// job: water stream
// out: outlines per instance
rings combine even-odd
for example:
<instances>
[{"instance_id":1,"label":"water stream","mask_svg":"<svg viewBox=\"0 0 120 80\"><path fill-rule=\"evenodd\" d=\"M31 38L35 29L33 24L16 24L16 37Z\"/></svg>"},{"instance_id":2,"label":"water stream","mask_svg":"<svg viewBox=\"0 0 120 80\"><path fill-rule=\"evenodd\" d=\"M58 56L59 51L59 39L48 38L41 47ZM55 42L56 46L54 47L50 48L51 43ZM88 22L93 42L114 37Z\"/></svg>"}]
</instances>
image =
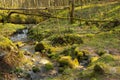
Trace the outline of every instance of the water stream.
<instances>
[{"instance_id":1,"label":"water stream","mask_svg":"<svg viewBox=\"0 0 120 80\"><path fill-rule=\"evenodd\" d=\"M14 42L19 41L25 42L29 39L27 37L28 29L26 28L22 30L19 30L16 32L11 36L11 40Z\"/></svg>"},{"instance_id":2,"label":"water stream","mask_svg":"<svg viewBox=\"0 0 120 80\"><path fill-rule=\"evenodd\" d=\"M28 39L28 34L27 36L28 30L28 28L24 28L26 29L22 29L17 31L12 35L10 39L14 42L20 42L25 43L24 46L23 46L18 49L23 50L30 52L31 53L35 53L34 46L34 45L27 43L31 40Z\"/></svg>"},{"instance_id":3,"label":"water stream","mask_svg":"<svg viewBox=\"0 0 120 80\"><path fill-rule=\"evenodd\" d=\"M27 25L27 28L16 31L11 37L10 39L14 42L21 42L25 44L24 46L23 44L23 46L19 48L19 50L23 50L29 52L27 53L34 54L35 53L34 46L36 45L29 43L30 40L28 38L28 34L27 36L28 30L28 26L30 25ZM24 55L28 58L32 60L30 61L33 61L34 65L33 63L34 66L37 65L41 66L49 62L49 60L47 58L39 56L32 57L28 55ZM29 73L31 77L31 80L37 80L41 79L40 73L41 74L42 74L40 71L38 75L38 73L34 73L34 72L30 70L29 72L29 69L27 73ZM24 78L24 77L23 78L19 78L16 80L28 80ZM31 67L32 69L32 66ZM24 68L25 70L25 67Z\"/></svg>"}]
</instances>

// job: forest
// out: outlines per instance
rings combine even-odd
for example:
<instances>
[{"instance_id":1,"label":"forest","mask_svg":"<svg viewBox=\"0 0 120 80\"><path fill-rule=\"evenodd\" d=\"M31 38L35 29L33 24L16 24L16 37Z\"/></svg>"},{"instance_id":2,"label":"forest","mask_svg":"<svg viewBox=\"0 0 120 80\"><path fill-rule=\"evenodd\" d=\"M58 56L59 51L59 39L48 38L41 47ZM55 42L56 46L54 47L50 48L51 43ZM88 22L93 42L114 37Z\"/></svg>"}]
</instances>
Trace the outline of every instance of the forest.
<instances>
[{"instance_id":1,"label":"forest","mask_svg":"<svg viewBox=\"0 0 120 80\"><path fill-rule=\"evenodd\" d=\"M0 80L120 80L120 0L0 0Z\"/></svg>"}]
</instances>

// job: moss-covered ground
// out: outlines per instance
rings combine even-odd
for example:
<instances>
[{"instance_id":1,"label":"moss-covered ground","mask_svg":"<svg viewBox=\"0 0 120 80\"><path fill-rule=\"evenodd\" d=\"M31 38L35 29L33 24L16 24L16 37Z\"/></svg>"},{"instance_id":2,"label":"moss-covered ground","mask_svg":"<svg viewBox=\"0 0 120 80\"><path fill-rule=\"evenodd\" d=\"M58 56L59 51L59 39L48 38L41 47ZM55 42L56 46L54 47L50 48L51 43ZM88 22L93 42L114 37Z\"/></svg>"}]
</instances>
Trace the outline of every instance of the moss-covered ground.
<instances>
[{"instance_id":1,"label":"moss-covered ground","mask_svg":"<svg viewBox=\"0 0 120 80\"><path fill-rule=\"evenodd\" d=\"M120 58L120 23L117 25L113 25L117 23L106 22L90 23L92 22L87 23L85 22L75 21L74 24L70 24L67 20L54 19L50 19L48 20L43 22L34 27L29 30L29 37L33 39L37 42L36 46L37 50L43 53L47 54L47 56L54 62L56 62L60 65L57 65L58 69L58 73L62 74L52 78L47 78L47 80L98 80L118 80L120 79L119 74L120 62L119 64ZM115 19L119 21L119 11L120 5L119 7L119 2L110 2L112 3L100 4L94 4L86 5L81 8L82 7L76 7L75 10L75 16L81 18L88 19L115 20ZM64 12L59 12L58 16L62 16L65 17L67 13L67 11L62 11ZM41 43L46 43L44 44Z\"/></svg>"},{"instance_id":2,"label":"moss-covered ground","mask_svg":"<svg viewBox=\"0 0 120 80\"><path fill-rule=\"evenodd\" d=\"M51 62L48 63L44 65L45 71L50 71L55 70L59 73L57 75L50 77L45 77L45 80L120 80L120 23L119 19L120 15L120 10L119 12L120 7L119 2L109 2L105 4L102 4L104 3L98 4L92 3L88 5L84 5L81 9L79 6L75 8L75 17L87 19L112 20L117 20L114 22L96 22L94 23L75 20L73 24L69 24L68 20L56 19L49 19L45 21L44 21L37 25L30 28L28 33L28 37L34 41L33 44L35 44L35 49L36 53L32 55L32 59L30 62L32 61L31 66L35 62L33 58L37 54L41 54L42 56L46 56ZM28 61L24 55L25 53L24 51L20 51L11 40L9 40L10 35L17 31L15 30L26 28L22 25L19 25L8 23L1 24L3 23L0 24L0 54L4 54L7 55L3 58L2 58L5 64L1 63L0 64L4 66L0 66L0 72L5 67L5 72L7 68L18 67L23 64L23 63ZM68 16L68 11L64 10L64 11L57 12L56 16L64 17ZM32 71L36 73L40 71L39 66L38 68L39 65L31 67ZM26 18L26 16L22 15L21 16L17 16L17 19L19 23L19 19L24 22ZM22 73L20 68L16 68L15 72ZM13 21L16 16L17 15L13 15L12 19ZM27 55L31 55L29 54L26 52ZM1 78L1 73L0 76Z\"/></svg>"}]
</instances>

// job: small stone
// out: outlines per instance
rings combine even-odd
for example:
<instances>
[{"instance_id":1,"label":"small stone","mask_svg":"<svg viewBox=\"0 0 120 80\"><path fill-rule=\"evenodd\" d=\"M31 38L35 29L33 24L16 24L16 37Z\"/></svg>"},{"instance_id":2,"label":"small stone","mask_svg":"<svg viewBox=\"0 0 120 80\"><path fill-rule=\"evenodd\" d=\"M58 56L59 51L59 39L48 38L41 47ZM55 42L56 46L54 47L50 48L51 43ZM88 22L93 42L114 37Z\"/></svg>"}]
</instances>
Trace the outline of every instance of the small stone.
<instances>
[{"instance_id":1,"label":"small stone","mask_svg":"<svg viewBox=\"0 0 120 80\"><path fill-rule=\"evenodd\" d=\"M35 59L32 59L32 62L35 62Z\"/></svg>"}]
</instances>

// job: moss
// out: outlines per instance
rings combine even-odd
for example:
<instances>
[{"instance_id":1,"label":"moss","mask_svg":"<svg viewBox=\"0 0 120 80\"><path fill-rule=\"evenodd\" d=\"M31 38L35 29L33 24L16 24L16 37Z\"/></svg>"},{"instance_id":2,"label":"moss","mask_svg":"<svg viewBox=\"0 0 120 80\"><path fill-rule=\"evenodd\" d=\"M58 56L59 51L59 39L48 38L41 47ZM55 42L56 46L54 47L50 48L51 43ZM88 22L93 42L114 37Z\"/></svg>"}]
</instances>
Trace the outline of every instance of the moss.
<instances>
[{"instance_id":1,"label":"moss","mask_svg":"<svg viewBox=\"0 0 120 80\"><path fill-rule=\"evenodd\" d=\"M98 65L98 64L94 66L94 72L99 74L103 75L105 72L102 65Z\"/></svg>"},{"instance_id":2,"label":"moss","mask_svg":"<svg viewBox=\"0 0 120 80\"><path fill-rule=\"evenodd\" d=\"M54 60L58 60L60 57L61 56L57 53L51 53L53 54L48 54L48 57Z\"/></svg>"},{"instance_id":3,"label":"moss","mask_svg":"<svg viewBox=\"0 0 120 80\"><path fill-rule=\"evenodd\" d=\"M105 55L103 54L107 53L107 51L100 49L96 52L99 56Z\"/></svg>"},{"instance_id":4,"label":"moss","mask_svg":"<svg viewBox=\"0 0 120 80\"><path fill-rule=\"evenodd\" d=\"M24 56L24 51L19 51L17 57L19 58L23 58Z\"/></svg>"},{"instance_id":5,"label":"moss","mask_svg":"<svg viewBox=\"0 0 120 80\"><path fill-rule=\"evenodd\" d=\"M16 67L14 71L14 73L18 74L23 72L23 70L21 68L17 67Z\"/></svg>"},{"instance_id":6,"label":"moss","mask_svg":"<svg viewBox=\"0 0 120 80\"><path fill-rule=\"evenodd\" d=\"M77 58L76 57L73 61L74 67L78 67L80 65Z\"/></svg>"},{"instance_id":7,"label":"moss","mask_svg":"<svg viewBox=\"0 0 120 80\"><path fill-rule=\"evenodd\" d=\"M45 64L45 70L49 71L50 70L54 69L54 67L52 63L49 63Z\"/></svg>"},{"instance_id":8,"label":"moss","mask_svg":"<svg viewBox=\"0 0 120 80\"><path fill-rule=\"evenodd\" d=\"M63 73L63 72L65 68L63 67L59 67L58 71L59 73Z\"/></svg>"},{"instance_id":9,"label":"moss","mask_svg":"<svg viewBox=\"0 0 120 80\"><path fill-rule=\"evenodd\" d=\"M59 54L61 54L65 56L71 56L73 59L77 57L77 53L80 51L76 49L78 48L78 47L74 45L73 46L66 48Z\"/></svg>"},{"instance_id":10,"label":"moss","mask_svg":"<svg viewBox=\"0 0 120 80\"><path fill-rule=\"evenodd\" d=\"M16 51L17 47L12 43L12 41L7 38L6 38L2 36L0 36L0 49L8 51L14 50L15 49Z\"/></svg>"},{"instance_id":11,"label":"moss","mask_svg":"<svg viewBox=\"0 0 120 80\"><path fill-rule=\"evenodd\" d=\"M25 43L20 42L16 42L15 45L19 48L25 45L23 44Z\"/></svg>"},{"instance_id":12,"label":"moss","mask_svg":"<svg viewBox=\"0 0 120 80\"><path fill-rule=\"evenodd\" d=\"M35 73L40 71L39 67L35 66L33 68L32 66L32 71Z\"/></svg>"},{"instance_id":13,"label":"moss","mask_svg":"<svg viewBox=\"0 0 120 80\"><path fill-rule=\"evenodd\" d=\"M100 58L97 59L97 56L96 58L94 57L90 59L92 60L93 59L95 58L95 59L95 61L91 62L89 65L89 67L92 67L97 64L101 63L105 64L112 65L115 63L115 59L113 55L107 54L102 55Z\"/></svg>"},{"instance_id":14,"label":"moss","mask_svg":"<svg viewBox=\"0 0 120 80\"><path fill-rule=\"evenodd\" d=\"M109 63L115 61L114 56L109 54L104 54L104 55L100 57L102 58L100 58L95 62L102 62Z\"/></svg>"},{"instance_id":15,"label":"moss","mask_svg":"<svg viewBox=\"0 0 120 80\"><path fill-rule=\"evenodd\" d=\"M39 42L35 47L35 51L43 52L46 51L44 52L48 51L49 47L49 45L45 42Z\"/></svg>"},{"instance_id":16,"label":"moss","mask_svg":"<svg viewBox=\"0 0 120 80\"><path fill-rule=\"evenodd\" d=\"M25 28L25 26L16 24L8 23L4 24L5 25L1 24L0 25L0 34L4 35L2 36L7 36L7 37L11 35L19 29L21 29Z\"/></svg>"},{"instance_id":17,"label":"moss","mask_svg":"<svg viewBox=\"0 0 120 80\"><path fill-rule=\"evenodd\" d=\"M90 61L91 63L96 61L100 58L98 57L93 57L89 59L91 60Z\"/></svg>"},{"instance_id":18,"label":"moss","mask_svg":"<svg viewBox=\"0 0 120 80\"><path fill-rule=\"evenodd\" d=\"M58 36L57 36L52 39L52 45L66 45L71 44L69 45L74 44L82 44L83 42L82 38L78 35L76 34L71 34L73 35L69 34L64 35Z\"/></svg>"},{"instance_id":19,"label":"moss","mask_svg":"<svg viewBox=\"0 0 120 80\"><path fill-rule=\"evenodd\" d=\"M76 56L80 63L82 60L89 60L90 52L89 52L86 50L78 50L80 51L76 52Z\"/></svg>"},{"instance_id":20,"label":"moss","mask_svg":"<svg viewBox=\"0 0 120 80\"><path fill-rule=\"evenodd\" d=\"M103 29L108 30L110 30L120 25L120 21L119 20L115 20L112 22L107 23L101 26L103 26Z\"/></svg>"},{"instance_id":21,"label":"moss","mask_svg":"<svg viewBox=\"0 0 120 80\"><path fill-rule=\"evenodd\" d=\"M79 63L77 59L71 60L73 59L69 56L64 56L60 58L59 61L60 67L66 67L75 68L79 66Z\"/></svg>"}]
</instances>

